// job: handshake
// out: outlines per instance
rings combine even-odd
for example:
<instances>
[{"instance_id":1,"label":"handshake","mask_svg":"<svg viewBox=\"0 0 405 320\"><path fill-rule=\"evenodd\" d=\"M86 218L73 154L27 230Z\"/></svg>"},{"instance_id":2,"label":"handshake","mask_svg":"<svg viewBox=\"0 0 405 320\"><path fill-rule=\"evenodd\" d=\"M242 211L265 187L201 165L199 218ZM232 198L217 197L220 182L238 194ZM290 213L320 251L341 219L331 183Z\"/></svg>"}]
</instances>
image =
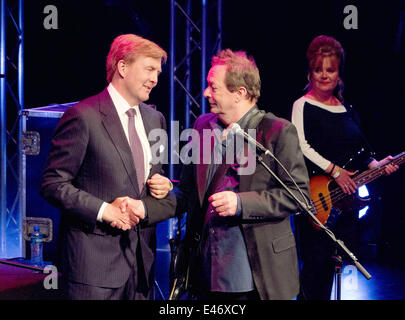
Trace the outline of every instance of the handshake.
<instances>
[{"instance_id":1,"label":"handshake","mask_svg":"<svg viewBox=\"0 0 405 320\"><path fill-rule=\"evenodd\" d=\"M125 231L130 229L137 225L142 219L145 219L145 208L142 200L136 200L126 196L127 197L118 197L111 203L107 204L102 216L103 221L107 223L112 227L120 229ZM147 181L151 195L157 199L161 199L167 196L168 192L172 189L172 185L169 179L156 173L149 179Z\"/></svg>"}]
</instances>

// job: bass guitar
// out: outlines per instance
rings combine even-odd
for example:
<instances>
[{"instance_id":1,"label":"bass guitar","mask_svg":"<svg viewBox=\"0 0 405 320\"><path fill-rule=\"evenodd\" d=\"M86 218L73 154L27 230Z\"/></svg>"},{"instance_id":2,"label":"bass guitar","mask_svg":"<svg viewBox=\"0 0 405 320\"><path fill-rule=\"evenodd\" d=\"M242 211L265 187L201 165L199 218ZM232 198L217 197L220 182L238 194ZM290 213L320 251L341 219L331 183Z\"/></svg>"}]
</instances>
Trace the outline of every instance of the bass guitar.
<instances>
[{"instance_id":1,"label":"bass guitar","mask_svg":"<svg viewBox=\"0 0 405 320\"><path fill-rule=\"evenodd\" d=\"M331 178L323 175L319 175L311 178L310 183L311 211L323 225L330 227L334 223L338 216L344 209L351 208L351 209L355 208L360 209L366 206L370 198L360 198L357 193L349 195L343 192L339 185ZM371 182L385 174L385 166L389 164L398 165L402 164L405 160L405 152L403 152L396 156L389 162L381 166L367 170L353 177L352 178L358 188ZM319 230L320 228L311 218L311 221L315 229Z\"/></svg>"}]
</instances>

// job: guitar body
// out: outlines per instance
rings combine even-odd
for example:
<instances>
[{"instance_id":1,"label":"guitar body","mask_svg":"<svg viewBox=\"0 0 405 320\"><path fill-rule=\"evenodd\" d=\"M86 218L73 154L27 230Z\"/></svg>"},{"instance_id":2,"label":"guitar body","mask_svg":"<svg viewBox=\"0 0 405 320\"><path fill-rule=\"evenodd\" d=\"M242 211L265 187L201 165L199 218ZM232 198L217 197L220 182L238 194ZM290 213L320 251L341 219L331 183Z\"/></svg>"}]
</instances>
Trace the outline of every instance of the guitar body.
<instances>
[{"instance_id":1,"label":"guitar body","mask_svg":"<svg viewBox=\"0 0 405 320\"><path fill-rule=\"evenodd\" d=\"M323 224L325 224L331 212L332 206L332 202L330 196L329 185L332 181L332 179L326 176L320 175L319 176L315 176L310 179L310 190L311 200L316 209L315 214L318 220Z\"/></svg>"},{"instance_id":2,"label":"guitar body","mask_svg":"<svg viewBox=\"0 0 405 320\"><path fill-rule=\"evenodd\" d=\"M313 212L320 222L328 227L332 227L341 212L343 211L355 209L360 209L366 206L370 198L360 198L357 193L349 195L343 193L338 185L334 181L333 179L323 175L315 176L310 179L310 188L311 200L314 208ZM320 230L319 226L311 219L313 226L318 230Z\"/></svg>"},{"instance_id":3,"label":"guitar body","mask_svg":"<svg viewBox=\"0 0 405 320\"><path fill-rule=\"evenodd\" d=\"M358 210L366 206L370 198L360 198L357 193L349 195L344 193L343 192L340 187L332 178L322 175L311 177L310 182L311 211L322 224L328 227L332 226L342 211L358 209ZM405 152L397 155L389 162L375 168L367 170L352 177L357 187L357 188L371 182L380 177L385 175L385 166L391 163L394 165L399 165L405 161ZM310 220L316 230L320 230L320 227L311 218Z\"/></svg>"}]
</instances>

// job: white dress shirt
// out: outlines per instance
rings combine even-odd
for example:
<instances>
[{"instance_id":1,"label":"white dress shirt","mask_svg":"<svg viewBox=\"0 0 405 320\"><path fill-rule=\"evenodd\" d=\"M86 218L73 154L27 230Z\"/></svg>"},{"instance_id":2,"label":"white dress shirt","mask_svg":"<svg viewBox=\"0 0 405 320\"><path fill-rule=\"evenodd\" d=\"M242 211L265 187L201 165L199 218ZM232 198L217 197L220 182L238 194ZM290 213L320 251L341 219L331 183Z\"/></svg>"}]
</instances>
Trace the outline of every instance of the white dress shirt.
<instances>
[{"instance_id":1,"label":"white dress shirt","mask_svg":"<svg viewBox=\"0 0 405 320\"><path fill-rule=\"evenodd\" d=\"M135 108L136 112L134 119L135 119L135 128L141 141L144 157L145 178L145 182L149 175L151 167L152 154L150 146L144 126L141 114L138 105L134 106L130 106L128 103L113 86L111 82L107 88L119 117L126 137L129 145L129 139L128 126L129 118L126 112L131 108ZM98 221L102 222L102 214L104 210L108 203L104 202L100 208L97 217Z\"/></svg>"}]
</instances>

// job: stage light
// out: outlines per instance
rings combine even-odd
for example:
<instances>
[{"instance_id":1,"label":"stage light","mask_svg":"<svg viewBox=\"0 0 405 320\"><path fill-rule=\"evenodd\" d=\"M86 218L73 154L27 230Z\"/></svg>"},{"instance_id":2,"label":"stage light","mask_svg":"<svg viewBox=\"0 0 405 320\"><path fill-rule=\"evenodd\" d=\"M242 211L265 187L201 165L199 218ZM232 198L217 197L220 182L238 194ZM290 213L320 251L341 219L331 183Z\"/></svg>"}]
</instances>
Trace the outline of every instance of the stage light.
<instances>
[{"instance_id":1,"label":"stage light","mask_svg":"<svg viewBox=\"0 0 405 320\"><path fill-rule=\"evenodd\" d=\"M364 198L369 196L369 192L366 186L364 185L358 188L358 193L359 197Z\"/></svg>"},{"instance_id":2,"label":"stage light","mask_svg":"<svg viewBox=\"0 0 405 320\"><path fill-rule=\"evenodd\" d=\"M366 186L364 185L358 188L358 196L361 198L366 198L370 195L368 190ZM358 217L360 219L366 215L369 208L369 206L367 206L359 210Z\"/></svg>"},{"instance_id":3,"label":"stage light","mask_svg":"<svg viewBox=\"0 0 405 320\"><path fill-rule=\"evenodd\" d=\"M358 218L360 219L365 215L366 215L369 208L369 206L367 206L365 207L360 210L359 209L359 213Z\"/></svg>"}]
</instances>

